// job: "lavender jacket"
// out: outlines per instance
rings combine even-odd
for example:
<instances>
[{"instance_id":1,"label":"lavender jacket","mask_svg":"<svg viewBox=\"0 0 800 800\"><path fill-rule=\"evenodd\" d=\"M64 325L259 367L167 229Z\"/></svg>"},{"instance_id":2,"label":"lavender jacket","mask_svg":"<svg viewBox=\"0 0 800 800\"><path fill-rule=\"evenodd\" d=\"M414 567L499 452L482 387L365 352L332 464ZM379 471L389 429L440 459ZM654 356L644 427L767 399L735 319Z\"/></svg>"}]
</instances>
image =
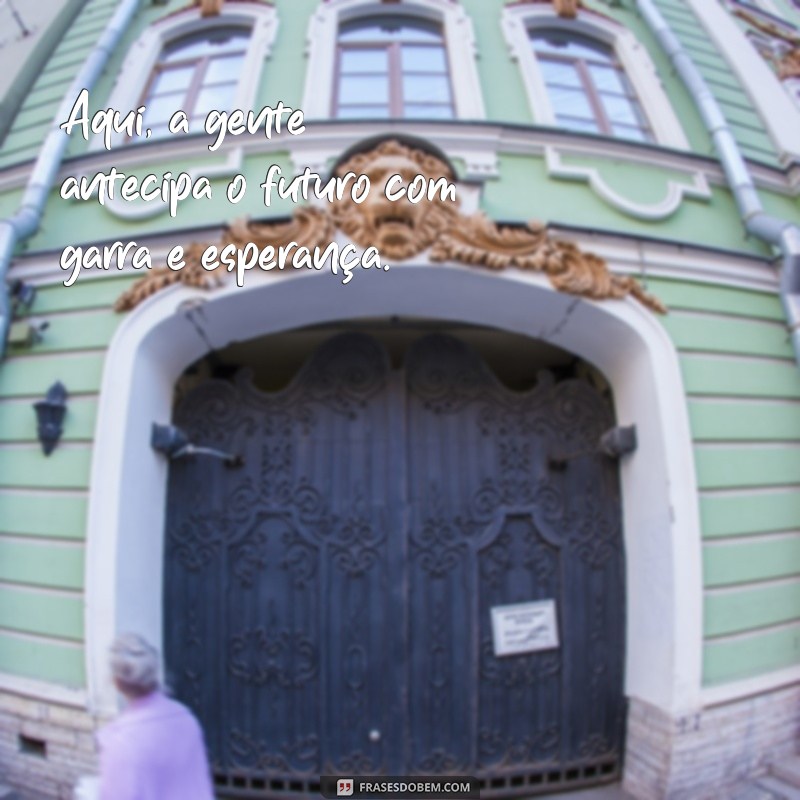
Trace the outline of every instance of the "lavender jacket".
<instances>
[{"instance_id":1,"label":"lavender jacket","mask_svg":"<svg viewBox=\"0 0 800 800\"><path fill-rule=\"evenodd\" d=\"M209 768L201 729L196 719L186 707L157 691L147 697L132 701L117 719L104 728L99 735L101 770L99 800L213 800Z\"/></svg>"}]
</instances>

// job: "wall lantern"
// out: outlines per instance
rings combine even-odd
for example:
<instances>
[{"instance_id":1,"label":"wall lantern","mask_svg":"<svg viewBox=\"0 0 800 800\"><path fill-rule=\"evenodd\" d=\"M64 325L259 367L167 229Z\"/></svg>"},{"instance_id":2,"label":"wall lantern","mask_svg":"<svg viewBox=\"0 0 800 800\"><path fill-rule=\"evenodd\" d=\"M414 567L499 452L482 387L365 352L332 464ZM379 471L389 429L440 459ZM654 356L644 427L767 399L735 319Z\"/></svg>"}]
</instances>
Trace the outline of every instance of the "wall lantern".
<instances>
[{"instance_id":1,"label":"wall lantern","mask_svg":"<svg viewBox=\"0 0 800 800\"><path fill-rule=\"evenodd\" d=\"M228 467L238 467L243 465L243 459L238 455L228 453L212 448L194 445L190 442L186 433L176 426L153 423L151 437L151 444L152 448L166 456L169 461L197 455L203 455L222 460Z\"/></svg>"},{"instance_id":2,"label":"wall lantern","mask_svg":"<svg viewBox=\"0 0 800 800\"><path fill-rule=\"evenodd\" d=\"M37 419L37 434L45 455L49 456L55 448L63 432L63 422L67 408L66 402L67 398L67 391L63 383L57 381L48 390L44 400L39 401L33 404Z\"/></svg>"}]
</instances>

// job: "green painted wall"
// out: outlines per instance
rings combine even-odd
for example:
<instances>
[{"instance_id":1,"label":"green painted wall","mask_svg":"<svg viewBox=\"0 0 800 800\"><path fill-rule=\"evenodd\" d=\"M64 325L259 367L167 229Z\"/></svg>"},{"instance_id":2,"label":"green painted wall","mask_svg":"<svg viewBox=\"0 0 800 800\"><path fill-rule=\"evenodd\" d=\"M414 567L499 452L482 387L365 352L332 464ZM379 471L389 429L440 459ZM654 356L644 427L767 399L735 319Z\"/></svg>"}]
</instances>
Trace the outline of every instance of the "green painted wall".
<instances>
[{"instance_id":1,"label":"green painted wall","mask_svg":"<svg viewBox=\"0 0 800 800\"><path fill-rule=\"evenodd\" d=\"M115 299L133 281L129 276L83 281L68 289L57 284L39 289L31 314L46 316L50 324L45 342L28 349L10 348L7 360L0 367L0 577L0 671L77 688L85 686L84 627L84 603L85 539L91 448L97 413L97 398L106 348L121 318L110 309ZM63 380L71 393L61 445L47 458L38 443L32 403L57 379Z\"/></svg>"},{"instance_id":2,"label":"green painted wall","mask_svg":"<svg viewBox=\"0 0 800 800\"><path fill-rule=\"evenodd\" d=\"M778 155L759 115L749 102L743 87L723 56L717 52L715 46L688 5L680 0L656 0L659 9L694 62L720 105L745 157L774 166L779 166Z\"/></svg>"},{"instance_id":3,"label":"green painted wall","mask_svg":"<svg viewBox=\"0 0 800 800\"><path fill-rule=\"evenodd\" d=\"M746 236L730 192L714 187L711 200L688 198L668 220L648 221L634 218L609 204L581 180L550 179L543 157L500 154L498 178L485 181L480 205L495 220L523 223L534 218L557 225L578 226L673 241L688 242L722 250L768 255L768 248L753 237ZM141 221L123 220L95 201L63 201L54 189L45 210L46 223L26 244L27 253L55 250L54 263L64 246L109 241L137 241L152 233L170 232L177 242L187 238L180 231L203 226L212 226L244 216L259 218L290 216L293 208L291 201L276 199L266 208L260 186L271 163L279 165L284 175L293 174L288 152L244 157L240 171L248 180L248 191L243 201L232 207L224 196L228 178L211 179L213 199L183 200L174 218L165 212ZM595 168L612 190L632 203L656 204L666 196L671 178L689 184L691 176L653 165L632 165L596 158L569 159L566 164ZM154 170L160 175L166 167L149 165L127 172L141 177ZM191 167L192 161L176 159L168 164L173 173ZM223 159L209 156L209 166Z\"/></svg>"},{"instance_id":4,"label":"green painted wall","mask_svg":"<svg viewBox=\"0 0 800 800\"><path fill-rule=\"evenodd\" d=\"M800 624L800 494L795 487L800 481L800 378L787 345L778 299L770 294L653 278L648 287L672 307L663 324L677 345L686 377L699 485L704 540L703 565L706 594L705 609L704 680L708 686L781 668L796 659L791 626ZM83 630L75 610L82 596L85 516L92 437L104 348L120 318L108 308L132 278L89 279L69 289L54 285L41 290L31 314L51 313L55 320L70 321L57 343L40 354L12 353L0 372L0 492L0 591L0 629L35 637L82 642ZM43 457L36 442L30 405L39 391L59 376L83 392L70 406L63 445L49 458ZM36 660L25 661L36 649L14 645L15 670L34 677L42 669ZM67 684L76 677L73 650L67 652L58 681ZM63 593L64 604L57 615L46 613Z\"/></svg>"},{"instance_id":5,"label":"green painted wall","mask_svg":"<svg viewBox=\"0 0 800 800\"><path fill-rule=\"evenodd\" d=\"M520 221L533 217L554 223L586 226L762 254L768 252L760 243L745 235L729 192L715 188L711 202L688 200L672 218L654 223L638 220L610 206L581 182L549 179L542 160L505 156L501 165L501 181L488 181L483 202L484 210L501 220ZM250 186L246 202L232 210L223 199L224 179L214 181L215 201L185 202L174 220L165 215L135 223L120 220L93 202L64 204L53 191L40 232L24 246L27 253L102 239L134 239L147 233L215 223L237 215L270 216L288 212L288 204L265 210L256 187L263 178L265 160L262 156L247 158L242 169ZM0 153L0 168L34 158L58 99L63 95L89 43L96 37L116 5L112 0L90 0L58 47L27 98ZM479 72L489 119L524 125L533 123L518 64L512 58L499 21L503 0L465 0L464 6L472 18L477 40ZM308 20L318 0L277 0L279 32L263 71L257 95L257 105L283 102L300 105L305 79ZM711 156L711 143L687 94L641 18L632 9L592 0L592 8L630 28L648 51L695 152ZM667 179L676 175L657 167L625 164L622 160L595 158L579 162L597 169L607 184L629 200L652 202L665 195ZM129 48L151 23L178 10L177 0L161 5L144 4L91 94L93 109L105 107ZM720 72L721 59L698 29L691 11L682 0L660 0L664 11L699 60ZM718 98L735 123L743 148L762 128L743 99L742 90L729 70L723 70ZM764 191L765 205L776 213L798 213L797 202ZM166 165L147 162L153 145L136 145L143 157L141 167L129 171L135 174L162 173ZM0 214L13 214L21 193L15 189L0 193ZM85 153L88 145L75 134L68 149L76 173L82 168L74 159ZM751 141L763 160L777 166L769 142ZM172 158L168 167L176 172L194 164L191 160ZM274 157L286 172L292 172L285 154ZM210 166L223 158L206 153L203 161ZM686 183L690 175L677 176Z\"/></svg>"},{"instance_id":6,"label":"green painted wall","mask_svg":"<svg viewBox=\"0 0 800 800\"><path fill-rule=\"evenodd\" d=\"M24 246L26 253L53 253L53 284L41 289L31 313L51 322L45 340L31 348L12 348L0 369L0 671L72 686L84 685L82 612L88 484L99 391L107 346L120 320L110 306L133 279L112 274L99 279L83 278L69 290L58 285L57 253L64 245L143 237L166 231L182 242L186 228L220 224L234 216L281 216L291 212L288 202L265 210L253 188L264 177L265 157L250 155L241 167L252 187L246 203L232 210L222 198L223 181L213 182L217 201L184 204L175 220L164 215L140 222L123 222L93 203L66 204L52 194L40 232ZM695 447L703 535L704 609L704 682L708 685L759 675L800 661L800 374L793 360L778 298L773 294L651 277L647 286L672 308L663 325L679 350ZM688 199L668 221L646 222L617 211L581 181L549 178L541 155L502 154L499 178L485 183L481 206L493 218L517 223L536 218L555 223L767 256L767 248L745 235L729 192L714 186L710 200ZM85 53L115 8L115 0L90 0L34 86L0 151L0 169L34 159L51 116ZM701 33L689 9L678 0L657 0L712 86L747 157L777 167L774 149L736 80ZM462 0L476 27L480 76L489 118L524 126L533 122L517 64L512 61L497 19L502 0ZM318 0L279 0L280 30L258 87L258 104L300 104L304 87L308 17ZM593 2L593 6L631 28L651 55L696 154L711 155L711 144L689 99L639 17L628 8ZM664 195L667 180L689 178L653 164L633 166L620 159L586 157L568 162L594 168L610 188L634 202L654 203ZM40 454L31 406L59 378L68 385L71 397L63 443L49 459ZM128 47L148 24L180 7L175 0L164 6L146 4L110 62L92 97L97 108L109 95ZM797 198L762 190L768 211L800 219ZM0 190L0 215L13 214L22 192ZM76 171L87 147L75 138L69 150ZM152 150L143 144L141 174L166 168L146 163ZM169 162L173 172L194 163L185 157ZM269 157L291 172L287 153Z\"/></svg>"},{"instance_id":7,"label":"green painted wall","mask_svg":"<svg viewBox=\"0 0 800 800\"><path fill-rule=\"evenodd\" d=\"M800 661L797 632L800 628L800 475L800 376L788 342L779 299L771 294L651 278L648 286L672 308L664 323L679 351L686 382L700 496L705 594L703 676L705 685L715 685L780 669Z\"/></svg>"},{"instance_id":8,"label":"green painted wall","mask_svg":"<svg viewBox=\"0 0 800 800\"><path fill-rule=\"evenodd\" d=\"M81 63L87 48L115 9L113 0L91 0L62 40L23 105L4 144L0 167L34 158L50 121L55 100L61 97ZM506 0L464 0L463 4L473 21L478 46L480 75L488 118L521 125L535 122L525 94L518 66L511 58L499 21L499 13ZM690 9L680 0L660 0L661 10L670 21L712 85L749 157L777 166L774 150L756 115L744 100L741 87L700 30ZM258 104L273 104L280 99L291 105L301 104L306 68L306 41L309 16L317 4L316 0L274 0L280 19L280 31L263 73L257 97ZM711 142L690 99L641 17L627 6L614 7L598 0L591 0L589 7L629 28L647 49L695 152L705 155L711 154ZM161 5L144 4L92 93L92 110L104 107L129 46L149 24L181 7L177 0ZM87 144L73 137L69 152L76 154L84 152Z\"/></svg>"}]
</instances>

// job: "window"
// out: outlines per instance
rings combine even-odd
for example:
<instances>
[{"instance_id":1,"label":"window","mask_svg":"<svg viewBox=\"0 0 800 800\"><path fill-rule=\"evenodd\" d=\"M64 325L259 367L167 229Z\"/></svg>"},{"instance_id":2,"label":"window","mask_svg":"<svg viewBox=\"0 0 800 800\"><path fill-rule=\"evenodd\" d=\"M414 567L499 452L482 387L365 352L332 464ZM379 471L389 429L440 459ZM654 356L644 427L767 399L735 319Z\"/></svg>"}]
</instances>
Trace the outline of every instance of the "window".
<instances>
[{"instance_id":1,"label":"window","mask_svg":"<svg viewBox=\"0 0 800 800\"><path fill-rule=\"evenodd\" d=\"M307 41L314 44L307 51L308 62L302 106L307 120L369 118L375 119L388 118L482 120L486 117L477 65L477 47L472 20L461 3L450 0L406 0L385 4L370 0L323 0L309 19Z\"/></svg>"},{"instance_id":2,"label":"window","mask_svg":"<svg viewBox=\"0 0 800 800\"><path fill-rule=\"evenodd\" d=\"M147 108L143 124L151 129L153 138L164 137L168 132L167 123L178 108L183 110L188 114L190 130L202 130L202 122L211 109L231 110L250 38L250 31L229 27L205 31L180 38L168 44L162 51L154 67L142 101Z\"/></svg>"},{"instance_id":3,"label":"window","mask_svg":"<svg viewBox=\"0 0 800 800\"><path fill-rule=\"evenodd\" d=\"M119 71L107 105L119 109L131 109L146 104L145 126L152 129L151 141L156 140L161 149L171 140L179 149L188 146L180 137L166 137L167 121L176 110L183 109L190 117L190 133L202 133L202 121L211 108L226 110L252 108L278 26L277 12L273 6L262 3L242 3L227 3L219 17L203 17L196 4L177 11L163 10L163 17L149 24L131 45ZM90 143L90 151L103 149L103 136L98 134ZM130 144L124 133L118 133L112 139L114 146Z\"/></svg>"},{"instance_id":4,"label":"window","mask_svg":"<svg viewBox=\"0 0 800 800\"><path fill-rule=\"evenodd\" d=\"M651 129L635 92L612 48L596 40L564 31L534 28L530 33L530 38L555 117L556 124L574 130L642 141L654 141Z\"/></svg>"},{"instance_id":5,"label":"window","mask_svg":"<svg viewBox=\"0 0 800 800\"><path fill-rule=\"evenodd\" d=\"M454 107L446 49L440 25L408 17L382 17L361 19L341 25L338 36L337 73L333 102L333 116L340 118L383 118L450 119L454 117Z\"/></svg>"},{"instance_id":6,"label":"window","mask_svg":"<svg viewBox=\"0 0 800 800\"><path fill-rule=\"evenodd\" d=\"M529 101L532 121L536 125L559 126L562 130L595 132L617 140L653 143L672 148L689 149L689 144L648 52L630 30L609 18L580 9L576 18L565 20L555 13L551 4L518 4L506 4L501 13L501 24L512 58L517 61Z\"/></svg>"}]
</instances>

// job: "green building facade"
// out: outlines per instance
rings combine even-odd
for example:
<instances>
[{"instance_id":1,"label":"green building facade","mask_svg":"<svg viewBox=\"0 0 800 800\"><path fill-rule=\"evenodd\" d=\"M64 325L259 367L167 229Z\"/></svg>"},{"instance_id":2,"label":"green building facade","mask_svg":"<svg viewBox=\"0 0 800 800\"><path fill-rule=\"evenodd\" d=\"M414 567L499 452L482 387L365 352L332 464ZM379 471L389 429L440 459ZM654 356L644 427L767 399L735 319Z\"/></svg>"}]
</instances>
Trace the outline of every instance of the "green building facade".
<instances>
[{"instance_id":1,"label":"green building facade","mask_svg":"<svg viewBox=\"0 0 800 800\"><path fill-rule=\"evenodd\" d=\"M14 241L7 269L8 337L0 378L0 779L33 796L70 797L79 778L96 770L95 729L116 712L117 700L105 666L108 646L119 631L136 630L167 649L165 527L169 504L168 462L150 446L151 424L171 422L175 397L222 364L250 365L270 391L284 385L316 345L337 330L364 329L397 351L414 331L449 330L475 344L509 384L526 388L541 367L590 371L613 397L617 425L636 425L638 448L619 460L625 604L623 785L635 798L731 798L736 785L795 753L800 712L800 373L791 335L797 339L797 225L800 220L800 8L790 0L586 0L582 3L487 0L231 0L183 5L180 0L69 2L51 24L49 49L38 48L20 68L0 123L0 220ZM389 271L355 271L349 284L324 271L249 272L240 288L229 274L209 289L176 280L124 312L114 309L120 298L150 276L132 267L83 270L72 286L59 264L64 248L132 242L148 247L159 267L172 246L217 242L234 219L283 222L297 212L290 199L265 204L261 183L273 163L289 178L307 168L325 176L352 156L394 140L451 167L464 219L480 212L503 230L521 231L531 219L545 223L551 239L600 258L612 275L631 278L668 308L662 315L626 292L572 286L562 291L550 273L515 266L487 270L486 259L432 258L430 249L391 262ZM182 200L174 217L162 202L62 199L58 189L69 176L90 177L113 167L128 175L179 173L208 177L213 199ZM281 102L306 114L301 135L230 134L212 153L201 120L213 108L261 109ZM82 87L89 90L89 112L147 105L151 139L71 135L58 131ZM44 455L32 406L59 380L69 393L62 435L51 455ZM35 231L20 236L15 221L60 138ZM189 104L191 134L163 135L170 113ZM248 180L245 199L231 205L225 189L237 173ZM97 61L93 85L79 86L88 57ZM783 238L758 235L774 223ZM337 221L336 241L350 240ZM94 50L106 35L114 46Z\"/></svg>"}]
</instances>

